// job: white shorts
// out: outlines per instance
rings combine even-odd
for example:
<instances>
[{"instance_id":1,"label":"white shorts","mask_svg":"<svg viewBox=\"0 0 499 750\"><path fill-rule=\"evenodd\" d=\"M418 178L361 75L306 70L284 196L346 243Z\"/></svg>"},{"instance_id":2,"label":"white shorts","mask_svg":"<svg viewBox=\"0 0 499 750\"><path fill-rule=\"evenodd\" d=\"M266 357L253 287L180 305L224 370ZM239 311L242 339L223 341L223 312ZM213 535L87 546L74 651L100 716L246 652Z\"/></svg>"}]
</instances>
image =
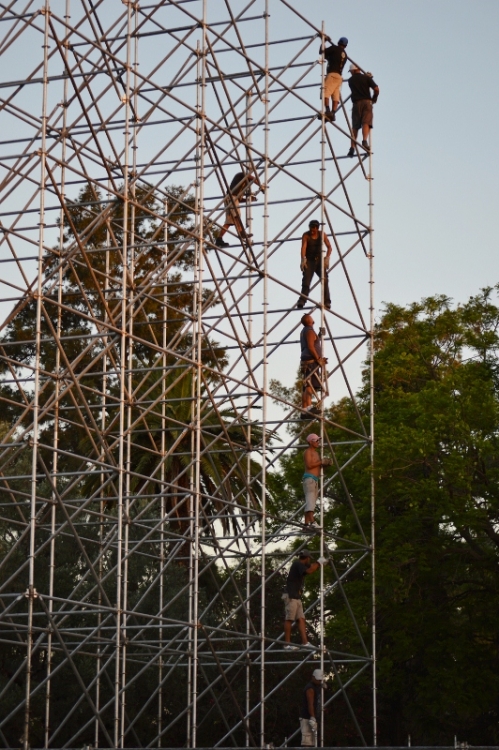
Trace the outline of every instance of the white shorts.
<instances>
[{"instance_id":1,"label":"white shorts","mask_svg":"<svg viewBox=\"0 0 499 750\"><path fill-rule=\"evenodd\" d=\"M342 81L342 75L338 73L328 73L325 79L324 88L324 99L328 99L332 97L334 102L340 102L340 97Z\"/></svg>"},{"instance_id":2,"label":"white shorts","mask_svg":"<svg viewBox=\"0 0 499 750\"><path fill-rule=\"evenodd\" d=\"M316 747L317 743L316 740L316 736L311 727L308 719L300 718L301 736L301 746L308 747Z\"/></svg>"},{"instance_id":3,"label":"white shorts","mask_svg":"<svg viewBox=\"0 0 499 750\"><path fill-rule=\"evenodd\" d=\"M315 479L309 477L303 478L303 489L305 497L305 512L312 512L315 510L316 504L318 498L319 484Z\"/></svg>"}]
</instances>

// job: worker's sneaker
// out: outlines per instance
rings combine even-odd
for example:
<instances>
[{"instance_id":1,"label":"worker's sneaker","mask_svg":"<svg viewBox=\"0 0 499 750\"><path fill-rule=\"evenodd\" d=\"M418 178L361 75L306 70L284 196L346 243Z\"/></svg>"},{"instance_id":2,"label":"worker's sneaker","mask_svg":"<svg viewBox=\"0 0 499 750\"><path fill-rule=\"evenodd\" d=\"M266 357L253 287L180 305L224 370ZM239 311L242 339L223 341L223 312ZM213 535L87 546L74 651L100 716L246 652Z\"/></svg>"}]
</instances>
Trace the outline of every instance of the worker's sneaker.
<instances>
[{"instance_id":1,"label":"worker's sneaker","mask_svg":"<svg viewBox=\"0 0 499 750\"><path fill-rule=\"evenodd\" d=\"M291 644L288 644L284 646L284 650L290 651L294 651L299 650L299 647Z\"/></svg>"},{"instance_id":2,"label":"worker's sneaker","mask_svg":"<svg viewBox=\"0 0 499 750\"><path fill-rule=\"evenodd\" d=\"M306 643L301 645L301 648L306 649L311 649L315 650L316 647L312 644L309 642Z\"/></svg>"},{"instance_id":3,"label":"worker's sneaker","mask_svg":"<svg viewBox=\"0 0 499 750\"><path fill-rule=\"evenodd\" d=\"M352 147L348 150L347 156L351 158L353 157L355 153L355 149Z\"/></svg>"},{"instance_id":4,"label":"worker's sneaker","mask_svg":"<svg viewBox=\"0 0 499 750\"><path fill-rule=\"evenodd\" d=\"M305 306L305 302L300 300L299 300L296 305L296 308L299 309L303 309Z\"/></svg>"},{"instance_id":5,"label":"worker's sneaker","mask_svg":"<svg viewBox=\"0 0 499 750\"><path fill-rule=\"evenodd\" d=\"M308 409L307 411L301 414L300 417L301 420L310 420L315 418L315 417Z\"/></svg>"},{"instance_id":6,"label":"worker's sneaker","mask_svg":"<svg viewBox=\"0 0 499 750\"><path fill-rule=\"evenodd\" d=\"M368 141L364 140L362 142L362 146L363 146L369 154L370 150L369 146Z\"/></svg>"},{"instance_id":7,"label":"worker's sneaker","mask_svg":"<svg viewBox=\"0 0 499 750\"><path fill-rule=\"evenodd\" d=\"M306 525L307 528L311 530L319 530L320 528L319 524L315 521L314 521L307 524Z\"/></svg>"},{"instance_id":8,"label":"worker's sneaker","mask_svg":"<svg viewBox=\"0 0 499 750\"><path fill-rule=\"evenodd\" d=\"M221 238L223 237L218 237L215 242L215 244L219 247L229 247L229 243L227 243Z\"/></svg>"},{"instance_id":9,"label":"worker's sneaker","mask_svg":"<svg viewBox=\"0 0 499 750\"><path fill-rule=\"evenodd\" d=\"M335 112L333 111L331 112L327 112L325 116L328 121L330 122L334 122L336 119Z\"/></svg>"}]
</instances>

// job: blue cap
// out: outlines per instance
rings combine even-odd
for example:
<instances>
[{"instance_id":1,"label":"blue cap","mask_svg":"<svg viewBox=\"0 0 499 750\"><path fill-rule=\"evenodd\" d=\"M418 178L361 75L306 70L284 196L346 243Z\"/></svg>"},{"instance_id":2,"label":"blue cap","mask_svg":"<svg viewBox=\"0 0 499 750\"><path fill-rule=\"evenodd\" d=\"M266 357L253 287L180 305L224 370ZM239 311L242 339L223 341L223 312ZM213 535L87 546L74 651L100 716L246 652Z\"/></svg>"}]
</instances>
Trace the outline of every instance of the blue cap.
<instances>
[{"instance_id":1,"label":"blue cap","mask_svg":"<svg viewBox=\"0 0 499 750\"><path fill-rule=\"evenodd\" d=\"M348 39L345 37L341 37L338 41L338 45L341 45L346 47L348 44Z\"/></svg>"}]
</instances>

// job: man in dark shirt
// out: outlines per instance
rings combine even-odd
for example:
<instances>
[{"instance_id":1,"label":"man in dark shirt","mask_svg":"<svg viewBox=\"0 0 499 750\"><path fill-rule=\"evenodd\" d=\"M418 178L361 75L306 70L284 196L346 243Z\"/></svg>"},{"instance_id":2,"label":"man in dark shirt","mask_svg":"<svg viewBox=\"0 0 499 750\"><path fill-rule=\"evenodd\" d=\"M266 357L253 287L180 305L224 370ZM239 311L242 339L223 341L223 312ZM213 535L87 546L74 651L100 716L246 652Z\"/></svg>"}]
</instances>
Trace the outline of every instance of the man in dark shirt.
<instances>
[{"instance_id":1,"label":"man in dark shirt","mask_svg":"<svg viewBox=\"0 0 499 750\"><path fill-rule=\"evenodd\" d=\"M352 64L350 67L351 76L348 81L351 92L352 102L352 134L351 147L348 153L348 157L353 157L355 151L355 147L358 131L362 127L362 145L367 152L370 152L368 139L370 130L373 126L373 105L377 100L379 93L379 88L370 75L362 73L356 65ZM371 99L371 88L375 94Z\"/></svg>"},{"instance_id":2,"label":"man in dark shirt","mask_svg":"<svg viewBox=\"0 0 499 750\"><path fill-rule=\"evenodd\" d=\"M332 41L330 37L324 37L332 46L326 48L321 45L319 52L320 55L324 54L327 62L327 68L323 94L324 98L325 116L331 122L335 120L335 113L339 105L341 92L342 78L342 72L347 59L347 55L345 49L348 44L348 39L345 37L341 37L336 46ZM332 101L332 110L330 110L329 103L330 97Z\"/></svg>"},{"instance_id":3,"label":"man in dark shirt","mask_svg":"<svg viewBox=\"0 0 499 750\"><path fill-rule=\"evenodd\" d=\"M322 670L316 668L313 672L311 680L306 685L303 692L302 706L300 711L301 743L301 747L317 747L317 727L321 709L322 686L323 676Z\"/></svg>"},{"instance_id":4,"label":"man in dark shirt","mask_svg":"<svg viewBox=\"0 0 499 750\"><path fill-rule=\"evenodd\" d=\"M327 272L329 266L332 249L330 242L325 232L320 233L320 224L318 220L313 220L309 222L309 231L302 234L300 269L303 273L301 295L297 304L297 309L302 309L305 305L314 273L322 280L323 265L326 272L324 287L324 305L330 309L331 303ZM326 257L322 257L323 243L326 248Z\"/></svg>"},{"instance_id":5,"label":"man in dark shirt","mask_svg":"<svg viewBox=\"0 0 499 750\"><path fill-rule=\"evenodd\" d=\"M300 553L299 558L293 562L289 571L286 583L286 593L282 595L285 603L285 620L284 624L285 644L284 648L287 650L295 650L299 648L290 644L292 623L297 621L303 647L314 648L308 641L306 630L306 625L303 608L301 600L305 575L315 573L327 560L321 557L317 562L311 562L310 552L304 549Z\"/></svg>"}]
</instances>

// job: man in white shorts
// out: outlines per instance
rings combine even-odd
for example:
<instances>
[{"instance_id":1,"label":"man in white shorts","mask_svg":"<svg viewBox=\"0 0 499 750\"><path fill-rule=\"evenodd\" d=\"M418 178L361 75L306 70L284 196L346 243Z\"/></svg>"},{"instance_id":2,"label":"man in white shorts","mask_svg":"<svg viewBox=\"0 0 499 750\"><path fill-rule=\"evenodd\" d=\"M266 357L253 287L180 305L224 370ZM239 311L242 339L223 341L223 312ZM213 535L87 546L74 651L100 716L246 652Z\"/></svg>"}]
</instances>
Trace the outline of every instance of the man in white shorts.
<instances>
[{"instance_id":1,"label":"man in white shorts","mask_svg":"<svg viewBox=\"0 0 499 750\"><path fill-rule=\"evenodd\" d=\"M317 737L318 721L320 716L321 708L322 687L323 675L322 670L314 669L311 680L305 687L303 693L302 705L300 713L301 743L301 747L318 747Z\"/></svg>"},{"instance_id":2,"label":"man in white shorts","mask_svg":"<svg viewBox=\"0 0 499 750\"><path fill-rule=\"evenodd\" d=\"M316 562L311 562L310 552L304 548L299 555L299 559L294 560L289 571L286 583L286 592L282 597L285 604L285 613L284 632L285 650L297 650L298 646L290 645L292 623L296 621L301 638L302 646L306 648L315 648L308 641L305 618L301 598L303 590L305 575L314 573L328 560L322 557Z\"/></svg>"},{"instance_id":3,"label":"man in white shorts","mask_svg":"<svg viewBox=\"0 0 499 750\"><path fill-rule=\"evenodd\" d=\"M318 497L320 472L321 467L331 466L333 462L331 458L321 459L317 449L320 445L320 437L312 432L306 439L309 446L304 452L304 459L305 471L302 480L305 499L305 524L311 532L319 527L314 519L314 513Z\"/></svg>"},{"instance_id":4,"label":"man in white shorts","mask_svg":"<svg viewBox=\"0 0 499 750\"><path fill-rule=\"evenodd\" d=\"M335 119L335 113L338 108L341 96L342 72L347 59L346 48L349 40L345 37L341 37L336 46L332 41L330 37L325 37L326 41L330 42L331 46L327 48L320 47L319 54L323 54L327 62L327 72L324 84L324 90L323 94L324 98L325 116L332 123ZM332 110L330 109L329 102L330 98L332 101Z\"/></svg>"}]
</instances>

